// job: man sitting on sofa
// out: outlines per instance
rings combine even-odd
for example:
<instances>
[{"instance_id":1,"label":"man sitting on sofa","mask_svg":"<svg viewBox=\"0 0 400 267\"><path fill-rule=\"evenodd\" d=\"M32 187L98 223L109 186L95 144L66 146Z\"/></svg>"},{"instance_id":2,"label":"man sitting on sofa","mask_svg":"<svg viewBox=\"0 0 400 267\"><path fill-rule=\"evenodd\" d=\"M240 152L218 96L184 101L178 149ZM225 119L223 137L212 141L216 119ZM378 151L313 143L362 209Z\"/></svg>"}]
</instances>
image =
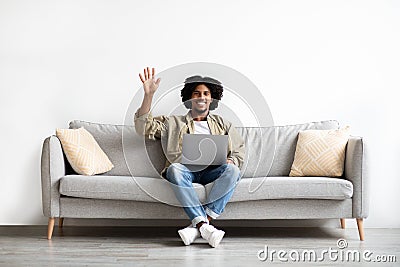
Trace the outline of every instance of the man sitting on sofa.
<instances>
[{"instance_id":1,"label":"man sitting on sofa","mask_svg":"<svg viewBox=\"0 0 400 267\"><path fill-rule=\"evenodd\" d=\"M181 238L185 245L190 245L197 237L201 236L213 247L217 247L226 232L217 229L210 224L211 219L215 219L222 213L236 186L241 177L240 170L243 164L245 151L244 142L232 124L218 115L210 114L209 111L216 109L223 93L223 88L220 82L212 78L197 76L190 77L185 80L185 84L181 92L182 101L189 111L186 115L176 116L163 116L153 117L150 111L153 97L160 83L160 78L155 79L155 70L147 68L139 77L143 83L144 97L142 104L135 114L135 128L138 134L145 135L151 139L158 138L166 138L167 146L164 151L167 158L166 166L160 174L170 182L175 194L191 221L191 225L178 231ZM226 164L218 166L210 166L199 171L192 171L180 162L182 154L182 139L183 133L198 134L228 135L228 150ZM194 189L192 183L206 184L214 182L213 186L207 198L206 204L201 204L197 194Z\"/></svg>"}]
</instances>

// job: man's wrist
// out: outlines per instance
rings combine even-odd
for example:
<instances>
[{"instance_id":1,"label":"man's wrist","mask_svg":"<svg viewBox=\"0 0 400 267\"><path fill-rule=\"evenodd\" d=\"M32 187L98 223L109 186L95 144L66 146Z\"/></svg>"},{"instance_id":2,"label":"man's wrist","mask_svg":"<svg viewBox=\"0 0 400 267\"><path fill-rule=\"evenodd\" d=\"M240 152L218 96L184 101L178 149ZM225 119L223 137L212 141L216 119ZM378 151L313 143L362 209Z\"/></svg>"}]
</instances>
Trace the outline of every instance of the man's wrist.
<instances>
[{"instance_id":1,"label":"man's wrist","mask_svg":"<svg viewBox=\"0 0 400 267\"><path fill-rule=\"evenodd\" d=\"M152 93L145 93L144 96L148 98L153 98L154 94L154 92Z\"/></svg>"}]
</instances>

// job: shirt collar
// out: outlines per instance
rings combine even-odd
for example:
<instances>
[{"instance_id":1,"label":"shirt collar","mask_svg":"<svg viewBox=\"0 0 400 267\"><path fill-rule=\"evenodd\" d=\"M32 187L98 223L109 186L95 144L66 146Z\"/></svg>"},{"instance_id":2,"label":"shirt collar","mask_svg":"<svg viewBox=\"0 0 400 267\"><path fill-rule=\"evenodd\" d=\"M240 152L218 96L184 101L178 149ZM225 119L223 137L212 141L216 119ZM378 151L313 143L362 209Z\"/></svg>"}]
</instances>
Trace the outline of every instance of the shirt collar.
<instances>
[{"instance_id":1,"label":"shirt collar","mask_svg":"<svg viewBox=\"0 0 400 267\"><path fill-rule=\"evenodd\" d=\"M185 117L187 123L190 123L188 122L193 121L193 118L191 114L191 111L189 110ZM212 120L212 121L216 122L215 116L209 112L207 116L207 121Z\"/></svg>"}]
</instances>

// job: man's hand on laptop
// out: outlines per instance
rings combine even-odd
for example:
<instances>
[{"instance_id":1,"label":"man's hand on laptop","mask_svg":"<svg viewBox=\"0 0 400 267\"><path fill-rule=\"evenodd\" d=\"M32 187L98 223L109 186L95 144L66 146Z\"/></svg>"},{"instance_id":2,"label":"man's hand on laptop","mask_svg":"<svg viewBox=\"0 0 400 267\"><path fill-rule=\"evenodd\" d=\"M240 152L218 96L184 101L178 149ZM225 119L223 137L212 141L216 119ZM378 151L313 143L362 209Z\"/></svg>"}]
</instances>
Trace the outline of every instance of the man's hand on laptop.
<instances>
[{"instance_id":1,"label":"man's hand on laptop","mask_svg":"<svg viewBox=\"0 0 400 267\"><path fill-rule=\"evenodd\" d=\"M234 164L234 163L231 159L227 159L227 164Z\"/></svg>"}]
</instances>

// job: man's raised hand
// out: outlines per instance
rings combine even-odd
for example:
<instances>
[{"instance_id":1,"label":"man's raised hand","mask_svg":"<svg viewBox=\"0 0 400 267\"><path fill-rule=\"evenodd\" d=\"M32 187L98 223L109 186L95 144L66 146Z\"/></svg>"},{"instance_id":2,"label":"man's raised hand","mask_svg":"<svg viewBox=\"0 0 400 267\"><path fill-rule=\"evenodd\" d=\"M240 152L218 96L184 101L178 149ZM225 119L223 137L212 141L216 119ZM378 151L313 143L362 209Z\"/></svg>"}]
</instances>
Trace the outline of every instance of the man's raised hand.
<instances>
[{"instance_id":1,"label":"man's raised hand","mask_svg":"<svg viewBox=\"0 0 400 267\"><path fill-rule=\"evenodd\" d=\"M161 80L159 77L156 81L154 77L155 73L155 69L153 67L151 70L151 74L149 67L148 67L144 69L144 73L143 77L141 73L139 73L140 80L142 81L144 89L145 94L149 95L153 95L158 88Z\"/></svg>"}]
</instances>

